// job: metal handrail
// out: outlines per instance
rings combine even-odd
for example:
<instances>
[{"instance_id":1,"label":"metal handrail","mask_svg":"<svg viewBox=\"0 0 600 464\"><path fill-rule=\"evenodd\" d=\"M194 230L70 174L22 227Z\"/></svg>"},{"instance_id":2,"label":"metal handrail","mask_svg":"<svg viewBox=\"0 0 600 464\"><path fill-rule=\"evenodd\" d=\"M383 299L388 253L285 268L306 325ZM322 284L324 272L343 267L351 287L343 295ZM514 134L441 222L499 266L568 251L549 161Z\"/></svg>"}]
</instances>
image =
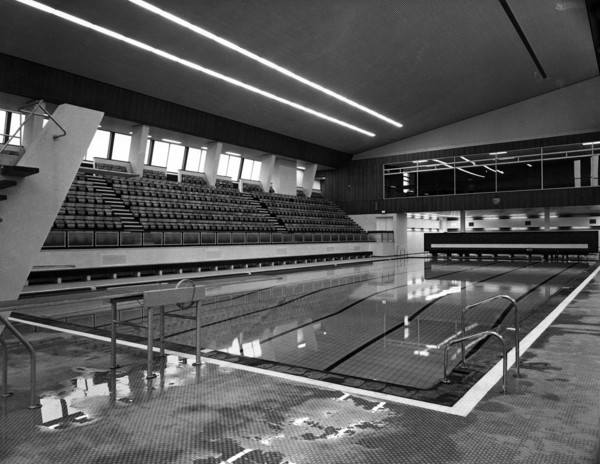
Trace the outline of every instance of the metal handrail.
<instances>
[{"instance_id":1,"label":"metal handrail","mask_svg":"<svg viewBox=\"0 0 600 464\"><path fill-rule=\"evenodd\" d=\"M520 350L519 327L518 307L516 301L511 297L507 295L498 295L467 306L461 311L461 319L462 335L464 338L466 334L465 323L465 313L469 310L473 308L500 298L509 300L512 307L514 307L515 317L515 354L516 376L520 378ZM461 348L462 358L462 364L466 366L464 341Z\"/></svg>"},{"instance_id":2,"label":"metal handrail","mask_svg":"<svg viewBox=\"0 0 600 464\"><path fill-rule=\"evenodd\" d=\"M36 357L35 352L32 346L6 318L0 314L0 321L26 348L30 355L31 362L30 365L30 402L29 409L36 409L41 407L36 394ZM4 350L6 354L6 344L4 344ZM6 367L7 362L3 363ZM5 357L5 361L7 361L7 357Z\"/></svg>"},{"instance_id":3,"label":"metal handrail","mask_svg":"<svg viewBox=\"0 0 600 464\"><path fill-rule=\"evenodd\" d=\"M450 341L446 346L444 352L444 376L441 382L447 383L451 383L447 376L448 356L448 350L453 344L461 343L464 347L464 342L473 339L478 339L490 336L494 336L501 340L503 352L503 382L502 389L503 393L507 392L506 384L507 372L507 353L506 344L502 336L496 332L492 331L485 331L467 336Z\"/></svg>"},{"instance_id":4,"label":"metal handrail","mask_svg":"<svg viewBox=\"0 0 600 464\"><path fill-rule=\"evenodd\" d=\"M52 116L43 106L43 99L23 106L18 109L19 113L28 114L28 115L15 132L8 139L3 145L0 149L0 152L4 151L5 149L21 130L29 120L31 117L38 116L47 116L50 120L54 122L62 132L62 134L54 135L53 136L54 141L58 138L63 137L67 134L65 130ZM32 111L26 111L25 108L33 105L35 105ZM39 109L43 110L43 114L38 114L35 112ZM5 136L10 134L4 134Z\"/></svg>"},{"instance_id":5,"label":"metal handrail","mask_svg":"<svg viewBox=\"0 0 600 464\"><path fill-rule=\"evenodd\" d=\"M14 395L9 392L8 385L8 349L7 345L5 341L3 332L0 332L0 345L2 345L2 355L3 353L2 360L2 392L0 396L4 398Z\"/></svg>"}]
</instances>

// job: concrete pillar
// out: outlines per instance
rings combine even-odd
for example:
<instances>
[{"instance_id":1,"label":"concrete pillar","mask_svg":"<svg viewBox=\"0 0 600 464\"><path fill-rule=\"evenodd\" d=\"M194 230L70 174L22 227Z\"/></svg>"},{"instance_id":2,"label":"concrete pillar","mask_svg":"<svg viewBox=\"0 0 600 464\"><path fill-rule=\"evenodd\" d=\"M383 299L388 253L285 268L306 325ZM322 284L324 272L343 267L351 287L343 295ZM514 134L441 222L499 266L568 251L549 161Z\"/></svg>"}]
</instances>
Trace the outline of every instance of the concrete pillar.
<instances>
[{"instance_id":1,"label":"concrete pillar","mask_svg":"<svg viewBox=\"0 0 600 464\"><path fill-rule=\"evenodd\" d=\"M21 138L21 144L26 151L28 148L39 134L41 133L43 126L43 117L40 109L38 112L34 115L29 115L30 117L26 122L22 129ZM12 116L17 117L18 113Z\"/></svg>"},{"instance_id":2,"label":"concrete pillar","mask_svg":"<svg viewBox=\"0 0 600 464\"><path fill-rule=\"evenodd\" d=\"M296 160L289 160L281 158L277 158L275 161L273 175L273 187L276 193L296 196Z\"/></svg>"},{"instance_id":3,"label":"concrete pillar","mask_svg":"<svg viewBox=\"0 0 600 464\"><path fill-rule=\"evenodd\" d=\"M459 231L461 232L465 232L466 230L466 213L463 209L461 212L460 210L460 218Z\"/></svg>"},{"instance_id":4,"label":"concrete pillar","mask_svg":"<svg viewBox=\"0 0 600 464\"><path fill-rule=\"evenodd\" d=\"M207 150L206 159L204 167L204 171L206 175L207 180L210 186L215 186L216 182L218 168L221 154L222 150L222 142L210 142L207 146Z\"/></svg>"},{"instance_id":5,"label":"concrete pillar","mask_svg":"<svg viewBox=\"0 0 600 464\"><path fill-rule=\"evenodd\" d=\"M598 170L599 165L598 160L598 155L595 155L591 157L591 169L590 173L591 181L591 186L598 186L598 174L599 168Z\"/></svg>"},{"instance_id":6,"label":"concrete pillar","mask_svg":"<svg viewBox=\"0 0 600 464\"><path fill-rule=\"evenodd\" d=\"M129 156L129 161L135 174L142 175L144 164L149 132L149 126L141 125L137 125L132 128L132 132Z\"/></svg>"},{"instance_id":7,"label":"concrete pillar","mask_svg":"<svg viewBox=\"0 0 600 464\"><path fill-rule=\"evenodd\" d=\"M261 159L261 168L259 176L259 180L262 185L264 191L268 192L272 182L273 173L276 156L271 154L264 154Z\"/></svg>"},{"instance_id":8,"label":"concrete pillar","mask_svg":"<svg viewBox=\"0 0 600 464\"><path fill-rule=\"evenodd\" d=\"M550 208L546 207L545 209L544 207L544 229L546 230L550 230Z\"/></svg>"},{"instance_id":9,"label":"concrete pillar","mask_svg":"<svg viewBox=\"0 0 600 464\"><path fill-rule=\"evenodd\" d=\"M574 160L574 186L577 187L581 187L581 160Z\"/></svg>"},{"instance_id":10,"label":"concrete pillar","mask_svg":"<svg viewBox=\"0 0 600 464\"><path fill-rule=\"evenodd\" d=\"M312 193L312 190L317 170L317 164L311 163L306 163L302 184L302 189L306 197L310 197Z\"/></svg>"},{"instance_id":11,"label":"concrete pillar","mask_svg":"<svg viewBox=\"0 0 600 464\"><path fill-rule=\"evenodd\" d=\"M408 222L406 213L396 213L396 220L394 226L394 237L396 249L396 254L398 254L398 251L402 249L407 253L409 252L408 235Z\"/></svg>"}]
</instances>

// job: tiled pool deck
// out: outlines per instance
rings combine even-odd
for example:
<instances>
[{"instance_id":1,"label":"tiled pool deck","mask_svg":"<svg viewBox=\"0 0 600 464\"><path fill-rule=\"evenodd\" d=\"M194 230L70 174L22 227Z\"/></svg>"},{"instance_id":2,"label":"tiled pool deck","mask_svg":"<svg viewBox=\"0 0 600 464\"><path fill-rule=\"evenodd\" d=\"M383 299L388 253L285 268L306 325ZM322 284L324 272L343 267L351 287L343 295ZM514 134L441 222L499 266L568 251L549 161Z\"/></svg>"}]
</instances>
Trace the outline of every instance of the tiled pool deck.
<instances>
[{"instance_id":1,"label":"tiled pool deck","mask_svg":"<svg viewBox=\"0 0 600 464\"><path fill-rule=\"evenodd\" d=\"M0 398L0 462L5 463L278 463L515 463L600 463L600 278L596 276L522 356L522 378L509 377L508 394L501 394L499 381L465 417L382 400L365 393L359 395L282 378L239 369L235 365L206 363L199 369L170 356L163 375L150 381L145 379L145 351L119 348L120 369L111 377L109 344L58 333L30 334L38 354L38 388L44 408L29 410L27 354L18 347L10 347L9 381L14 397Z\"/></svg>"}]
</instances>

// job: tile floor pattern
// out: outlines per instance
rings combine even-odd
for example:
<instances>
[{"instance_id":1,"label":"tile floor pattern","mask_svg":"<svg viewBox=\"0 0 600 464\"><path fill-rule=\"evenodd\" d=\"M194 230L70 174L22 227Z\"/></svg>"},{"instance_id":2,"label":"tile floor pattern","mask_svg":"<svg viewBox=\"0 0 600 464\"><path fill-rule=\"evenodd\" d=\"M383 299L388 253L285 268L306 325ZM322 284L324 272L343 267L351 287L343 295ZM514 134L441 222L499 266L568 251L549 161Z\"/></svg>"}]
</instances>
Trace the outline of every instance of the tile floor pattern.
<instances>
[{"instance_id":1,"label":"tile floor pattern","mask_svg":"<svg viewBox=\"0 0 600 464\"><path fill-rule=\"evenodd\" d=\"M55 411L28 410L28 365L26 355L17 347L10 347L9 380L15 396L0 400L0 462L9 464L50 463L184 463L213 464L226 462L290 464L379 463L600 463L600 278L595 278L523 357L522 379L510 378L509 394L501 395L497 384L471 414L464 418L437 412L355 396L217 365L203 365L198 380L196 367L169 359L163 376L149 382L144 379L145 352L120 349L121 368L116 374L115 385L109 389L109 351L106 344L55 334L33 334L39 354L39 392L45 405L56 401ZM72 420L46 420L55 416L68 415Z\"/></svg>"}]
</instances>

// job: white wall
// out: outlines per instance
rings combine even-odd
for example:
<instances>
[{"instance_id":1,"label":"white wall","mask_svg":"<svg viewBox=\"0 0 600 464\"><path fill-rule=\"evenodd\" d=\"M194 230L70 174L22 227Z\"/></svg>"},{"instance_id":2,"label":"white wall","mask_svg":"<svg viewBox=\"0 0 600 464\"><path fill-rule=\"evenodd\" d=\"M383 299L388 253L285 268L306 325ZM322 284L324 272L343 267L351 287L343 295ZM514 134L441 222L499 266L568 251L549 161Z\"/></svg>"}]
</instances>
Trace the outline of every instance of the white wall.
<instances>
[{"instance_id":1,"label":"white wall","mask_svg":"<svg viewBox=\"0 0 600 464\"><path fill-rule=\"evenodd\" d=\"M600 112L597 105L600 100L600 76L585 81L487 113L477 116L437 129L355 155L354 160L462 147L558 136L563 135L600 131Z\"/></svg>"}]
</instances>

